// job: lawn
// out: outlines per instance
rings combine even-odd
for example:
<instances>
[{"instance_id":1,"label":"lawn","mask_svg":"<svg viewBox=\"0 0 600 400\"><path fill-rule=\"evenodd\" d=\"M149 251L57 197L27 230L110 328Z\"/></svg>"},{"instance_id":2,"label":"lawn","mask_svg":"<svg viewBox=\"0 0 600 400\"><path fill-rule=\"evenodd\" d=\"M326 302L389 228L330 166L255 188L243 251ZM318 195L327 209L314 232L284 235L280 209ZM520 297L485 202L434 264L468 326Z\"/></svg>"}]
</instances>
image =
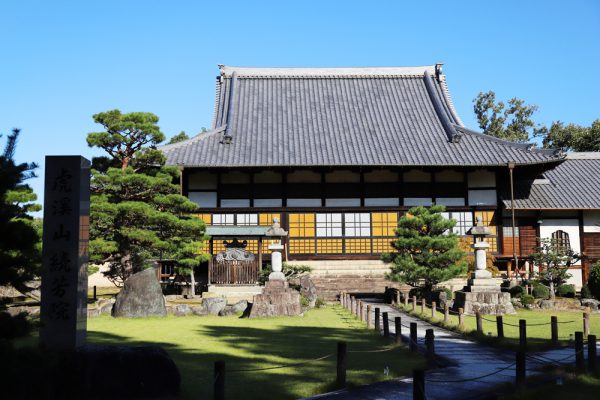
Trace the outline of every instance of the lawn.
<instances>
[{"instance_id":1,"label":"lawn","mask_svg":"<svg viewBox=\"0 0 600 400\"><path fill-rule=\"evenodd\" d=\"M412 369L424 366L422 358L411 354L402 347L395 347L358 321L347 311L336 305L306 312L303 317L281 317L261 319L244 319L236 317L199 316L133 319L116 319L106 316L88 319L88 341L96 343L137 345L155 343L164 346L179 367L182 377L182 398L189 399L211 398L214 361L221 360L226 361L226 392L228 398L261 399L266 397L275 399L296 398L312 395L330 390L334 387L336 361L335 352L338 341L346 341L348 345L348 381L350 385L358 385L411 374ZM232 372L238 370L265 368L311 360L332 353L329 358L291 367L251 372ZM368 353L349 353L353 351L367 351L387 348L391 351ZM388 376L384 375L386 365L390 371Z\"/></svg>"},{"instance_id":2,"label":"lawn","mask_svg":"<svg viewBox=\"0 0 600 400\"><path fill-rule=\"evenodd\" d=\"M518 309L517 314L511 315L507 314L503 316L505 341L500 343L514 348L518 344L519 332L518 324L520 319L525 319L527 323L527 331L528 343L532 350L550 345L551 331L550 324L551 316L556 316L558 320L558 331L559 339L564 345L570 341L570 335L577 331L583 331L583 312L573 312L549 310L530 310ZM464 329L458 330L458 315L450 314L448 326L443 324L443 311L438 310L435 318L431 320L431 308L426 307L424 314L421 314L421 306L417 305L416 312L412 313L412 304L405 308L403 304L398 306L399 308L419 317L437 324L472 335L476 332L476 320L474 316L464 315ZM497 330L495 316L491 315L483 315L483 333L496 338ZM600 314L590 314L590 334L594 334L600 337Z\"/></svg>"}]
</instances>

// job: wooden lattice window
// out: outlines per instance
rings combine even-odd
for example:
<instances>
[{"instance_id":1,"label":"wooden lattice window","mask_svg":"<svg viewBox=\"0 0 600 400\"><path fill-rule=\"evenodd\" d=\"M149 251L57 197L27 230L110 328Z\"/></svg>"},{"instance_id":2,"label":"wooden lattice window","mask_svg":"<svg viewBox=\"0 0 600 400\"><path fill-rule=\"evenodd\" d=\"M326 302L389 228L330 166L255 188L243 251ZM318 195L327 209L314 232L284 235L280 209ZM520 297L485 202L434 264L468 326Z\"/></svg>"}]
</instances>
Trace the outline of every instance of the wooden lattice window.
<instances>
[{"instance_id":1,"label":"wooden lattice window","mask_svg":"<svg viewBox=\"0 0 600 400\"><path fill-rule=\"evenodd\" d=\"M554 248L557 252L564 253L568 252L571 249L569 235L566 231L558 230L553 232L551 236L552 244Z\"/></svg>"}]
</instances>

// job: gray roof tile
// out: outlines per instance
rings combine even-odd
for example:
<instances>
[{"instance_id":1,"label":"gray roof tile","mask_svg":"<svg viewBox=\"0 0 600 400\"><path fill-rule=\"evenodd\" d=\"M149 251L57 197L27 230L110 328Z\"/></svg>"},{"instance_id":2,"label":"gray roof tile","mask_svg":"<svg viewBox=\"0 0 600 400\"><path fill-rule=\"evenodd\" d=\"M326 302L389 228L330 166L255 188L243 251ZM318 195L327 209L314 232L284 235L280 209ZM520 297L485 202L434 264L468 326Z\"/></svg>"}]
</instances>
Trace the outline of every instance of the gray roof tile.
<instances>
[{"instance_id":1,"label":"gray roof tile","mask_svg":"<svg viewBox=\"0 0 600 400\"><path fill-rule=\"evenodd\" d=\"M572 153L561 163L543 173L547 181L535 183L531 181L515 182L515 209L600 209L600 153ZM502 195L504 205L507 209L511 208L510 196L507 192Z\"/></svg>"},{"instance_id":2,"label":"gray roof tile","mask_svg":"<svg viewBox=\"0 0 600 400\"><path fill-rule=\"evenodd\" d=\"M308 166L422 166L427 165L450 166L484 166L505 165L509 160L522 165L556 161L558 156L551 152L528 149L526 145L512 143L488 137L464 128L451 103L444 76L433 66L426 67L313 69L307 68L243 68L222 66L217 84L214 129L183 142L160 147L167 157L167 163L195 167ZM236 72L232 105L230 126L226 126L233 72ZM222 144L224 130L233 137L231 144ZM427 78L433 85L433 90L427 90Z\"/></svg>"}]
</instances>

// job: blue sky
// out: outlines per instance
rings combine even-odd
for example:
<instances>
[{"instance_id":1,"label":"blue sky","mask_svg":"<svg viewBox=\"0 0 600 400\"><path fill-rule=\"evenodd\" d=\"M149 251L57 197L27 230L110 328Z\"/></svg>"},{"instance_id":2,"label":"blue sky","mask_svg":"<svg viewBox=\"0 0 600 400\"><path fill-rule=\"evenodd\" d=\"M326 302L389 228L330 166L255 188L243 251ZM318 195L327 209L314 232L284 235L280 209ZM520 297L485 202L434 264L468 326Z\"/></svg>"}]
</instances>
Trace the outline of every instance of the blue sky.
<instances>
[{"instance_id":1,"label":"blue sky","mask_svg":"<svg viewBox=\"0 0 600 400\"><path fill-rule=\"evenodd\" d=\"M515 96L540 107L535 120L546 125L556 120L588 125L600 116L600 2L591 0L549 1L427 1L242 1L212 2L190 1L6 1L0 2L0 132L7 134L13 126L23 129L16 157L18 161L34 161L42 164L46 154L81 154L89 158L102 152L86 147L86 133L100 129L92 122L92 114L119 107L122 111L148 111L159 115L162 131L169 137L183 130L192 135L211 125L217 64L248 66L412 66L442 62L456 107L466 125L477 129L472 110L472 100L480 91L495 90L500 100ZM40 177L29 182L41 196L43 168L39 169Z\"/></svg>"}]
</instances>

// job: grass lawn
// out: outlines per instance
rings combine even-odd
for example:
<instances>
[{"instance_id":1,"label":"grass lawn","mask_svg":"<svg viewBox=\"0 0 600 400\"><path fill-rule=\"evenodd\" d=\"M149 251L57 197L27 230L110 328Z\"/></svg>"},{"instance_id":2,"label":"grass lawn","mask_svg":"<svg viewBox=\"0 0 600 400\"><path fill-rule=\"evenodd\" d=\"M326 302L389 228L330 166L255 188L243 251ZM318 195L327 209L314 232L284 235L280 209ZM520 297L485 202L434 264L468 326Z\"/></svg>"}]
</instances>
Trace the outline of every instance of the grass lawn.
<instances>
[{"instance_id":1,"label":"grass lawn","mask_svg":"<svg viewBox=\"0 0 600 400\"><path fill-rule=\"evenodd\" d=\"M350 385L358 385L411 374L412 369L424 367L423 358L411 354L403 348L391 346L391 342L368 330L347 311L336 305L306 312L303 317L281 317L261 319L243 319L236 317L199 316L133 319L116 319L106 316L88 319L88 341L96 343L138 345L152 343L164 346L179 367L182 377L182 398L191 399L212 398L212 391L214 362L221 359L226 362L226 392L228 398L258 399L267 398L279 399L304 397L334 389L336 361L335 351L338 341L347 341L349 352L390 348L390 351L371 353L349 353L347 378ZM246 372L233 372L233 370L263 368L305 361L327 355L334 354L327 359L296 366L262 371ZM387 365L390 370L389 376L385 376L383 371Z\"/></svg>"},{"instance_id":2,"label":"grass lawn","mask_svg":"<svg viewBox=\"0 0 600 400\"><path fill-rule=\"evenodd\" d=\"M535 400L539 399L550 400L562 400L566 399L573 400L585 400L598 399L600 392L600 380L599 376L583 375L572 379L568 380L561 384L551 383L553 384L544 384L537 387L530 388L524 391L505 396L497 397L502 400ZM531 382L531 386L535 386L535 382Z\"/></svg>"},{"instance_id":3,"label":"grass lawn","mask_svg":"<svg viewBox=\"0 0 600 400\"><path fill-rule=\"evenodd\" d=\"M491 315L483 315L483 330L485 335L491 334L493 338L489 343L504 345L511 348L518 346L519 330L518 326L520 318L527 320L527 328L528 346L533 350L550 346L551 333L550 322L551 316L556 316L558 320L558 330L559 340L566 345L570 339L570 335L577 331L583 331L583 312L574 312L547 310L530 310L518 309L515 315L503 315L505 341L498 343L495 339L497 331L495 316ZM399 308L426 320L472 336L476 338L476 320L474 316L464 315L464 329L458 330L458 315L450 314L448 326L443 324L443 311L438 310L435 318L431 320L431 308L426 307L424 315L420 312L421 306L417 305L416 312L412 313L412 304L405 308L402 304ZM590 334L594 334L600 337L600 314L590 314ZM486 341L486 338L479 338Z\"/></svg>"}]
</instances>

